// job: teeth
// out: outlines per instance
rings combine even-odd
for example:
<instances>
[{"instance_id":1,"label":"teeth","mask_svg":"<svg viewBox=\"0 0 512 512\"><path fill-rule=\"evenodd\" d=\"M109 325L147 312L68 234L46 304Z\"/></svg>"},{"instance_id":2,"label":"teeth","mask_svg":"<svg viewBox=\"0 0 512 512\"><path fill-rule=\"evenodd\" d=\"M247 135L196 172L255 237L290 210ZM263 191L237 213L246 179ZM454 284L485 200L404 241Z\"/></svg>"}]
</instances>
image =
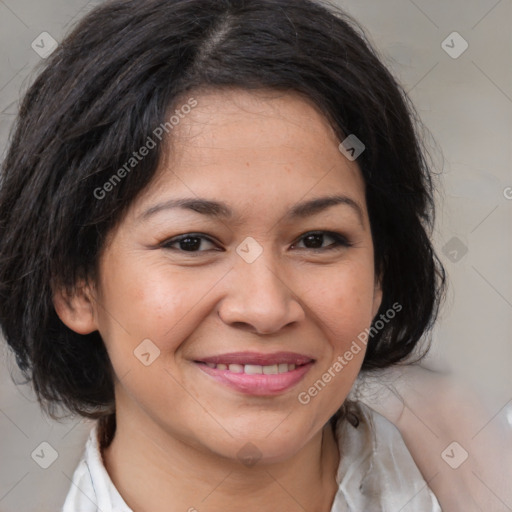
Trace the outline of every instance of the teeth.
<instances>
[{"instance_id":1,"label":"teeth","mask_svg":"<svg viewBox=\"0 0 512 512\"><path fill-rule=\"evenodd\" d=\"M282 363L278 365L278 372L280 373L284 373L288 371L288 364L284 363Z\"/></svg>"},{"instance_id":2,"label":"teeth","mask_svg":"<svg viewBox=\"0 0 512 512\"><path fill-rule=\"evenodd\" d=\"M205 363L208 367L220 370L228 370L234 373L244 373L254 375L259 374L272 375L289 372L296 369L296 364L291 364L283 363L265 366L248 364L244 365L238 364L229 364L229 365L221 363L217 364L211 363Z\"/></svg>"},{"instance_id":3,"label":"teeth","mask_svg":"<svg viewBox=\"0 0 512 512\"><path fill-rule=\"evenodd\" d=\"M262 374L263 372L263 367L260 365L245 365L244 368L244 373L249 374Z\"/></svg>"},{"instance_id":4,"label":"teeth","mask_svg":"<svg viewBox=\"0 0 512 512\"><path fill-rule=\"evenodd\" d=\"M228 366L230 372L237 373L243 373L244 371L244 366L239 364L230 364L229 367Z\"/></svg>"},{"instance_id":5,"label":"teeth","mask_svg":"<svg viewBox=\"0 0 512 512\"><path fill-rule=\"evenodd\" d=\"M278 374L278 365L277 364L273 365L263 366L263 374L268 374L266 375L274 374Z\"/></svg>"}]
</instances>

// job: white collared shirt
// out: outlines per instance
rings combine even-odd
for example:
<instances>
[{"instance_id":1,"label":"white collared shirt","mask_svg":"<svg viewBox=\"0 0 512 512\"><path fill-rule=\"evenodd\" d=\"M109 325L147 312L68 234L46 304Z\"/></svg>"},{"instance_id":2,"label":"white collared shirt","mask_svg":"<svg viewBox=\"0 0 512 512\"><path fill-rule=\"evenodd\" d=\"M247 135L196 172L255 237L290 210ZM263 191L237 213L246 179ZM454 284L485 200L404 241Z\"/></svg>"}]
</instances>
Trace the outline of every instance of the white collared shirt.
<instances>
[{"instance_id":1,"label":"white collared shirt","mask_svg":"<svg viewBox=\"0 0 512 512\"><path fill-rule=\"evenodd\" d=\"M442 512L437 499L424 480L412 457L407 449L399 432L393 424L367 406L357 402L357 416L360 424L355 428L348 420L337 421L336 436L340 453L340 463L336 478L339 486L330 512L436 512ZM61 512L136 512L128 507L112 482L105 468L99 447L97 423L91 431L83 456L74 473L71 486Z\"/></svg>"}]
</instances>

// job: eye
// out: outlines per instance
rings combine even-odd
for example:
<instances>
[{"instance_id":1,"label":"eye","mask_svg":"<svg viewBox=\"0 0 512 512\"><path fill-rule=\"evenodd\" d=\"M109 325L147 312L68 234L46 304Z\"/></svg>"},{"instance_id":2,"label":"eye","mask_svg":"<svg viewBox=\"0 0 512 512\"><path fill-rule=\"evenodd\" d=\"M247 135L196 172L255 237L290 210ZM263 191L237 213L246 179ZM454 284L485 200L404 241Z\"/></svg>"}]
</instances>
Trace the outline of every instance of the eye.
<instances>
[{"instance_id":1,"label":"eye","mask_svg":"<svg viewBox=\"0 0 512 512\"><path fill-rule=\"evenodd\" d=\"M214 244L209 238L204 235L195 233L187 233L173 238L166 241L161 245L162 248L177 250L185 252L203 252L206 250L199 250L200 247L203 247L204 242L214 245ZM178 243L179 248L173 247Z\"/></svg>"},{"instance_id":2,"label":"eye","mask_svg":"<svg viewBox=\"0 0 512 512\"><path fill-rule=\"evenodd\" d=\"M323 251L336 249L342 247L350 247L352 244L342 235L338 233L326 231L317 231L313 232L309 232L301 236L300 241L303 241L305 247L298 247L300 249L306 249L323 252ZM174 250L182 252L195 253L205 252L209 250L213 250L216 245L210 238L205 235L198 233L187 233L168 240L161 244L162 248ZM329 245L323 246L325 241L330 239L332 241ZM205 243L214 247L204 248ZM295 248L298 244L293 244L291 248Z\"/></svg>"},{"instance_id":3,"label":"eye","mask_svg":"<svg viewBox=\"0 0 512 512\"><path fill-rule=\"evenodd\" d=\"M306 247L303 248L319 251L331 250L343 247L350 247L352 244L342 235L338 233L326 231L316 231L307 233L301 236L300 240L303 240ZM326 239L330 239L334 241L326 247L322 247Z\"/></svg>"}]
</instances>

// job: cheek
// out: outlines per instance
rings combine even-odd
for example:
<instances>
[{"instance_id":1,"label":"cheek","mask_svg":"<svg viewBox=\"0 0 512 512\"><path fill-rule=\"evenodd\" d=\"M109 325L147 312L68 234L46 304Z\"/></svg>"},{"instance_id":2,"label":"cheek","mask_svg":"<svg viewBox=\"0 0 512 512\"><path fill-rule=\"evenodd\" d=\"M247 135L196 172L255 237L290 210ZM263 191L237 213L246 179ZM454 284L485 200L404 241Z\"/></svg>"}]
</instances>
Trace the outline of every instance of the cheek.
<instances>
[{"instance_id":1,"label":"cheek","mask_svg":"<svg viewBox=\"0 0 512 512\"><path fill-rule=\"evenodd\" d=\"M117 360L125 366L130 366L133 362L133 352L143 340L149 339L156 344L163 354L172 354L179 346L194 330L205 313L204 308L210 293L225 272L221 269L209 270L196 267L172 268L167 261L153 262L147 259L143 262L134 258L108 262L108 272L104 272L102 303L98 310L101 333L113 360L114 365Z\"/></svg>"},{"instance_id":2,"label":"cheek","mask_svg":"<svg viewBox=\"0 0 512 512\"><path fill-rule=\"evenodd\" d=\"M182 406L192 409L188 414L201 414L201 410L181 384L181 377L176 370L175 357L182 343L192 334L205 316L208 294L219 280L218 272L205 272L197 268L173 270L168 263L146 262L126 261L111 262L108 273L104 274L102 305L99 309L101 330L119 386L117 399L123 401L129 396L151 415L159 411L167 411L170 407L180 410Z\"/></svg>"},{"instance_id":3,"label":"cheek","mask_svg":"<svg viewBox=\"0 0 512 512\"><path fill-rule=\"evenodd\" d=\"M315 309L320 319L326 324L327 332L331 333L330 338L335 334L336 339L346 340L348 336L356 336L362 330L369 326L373 317L375 284L373 272L369 270L370 266L359 263L354 263L338 270L326 274L320 286L315 287L314 291L309 291L310 297L315 296Z\"/></svg>"},{"instance_id":4,"label":"cheek","mask_svg":"<svg viewBox=\"0 0 512 512\"><path fill-rule=\"evenodd\" d=\"M358 376L366 351L365 336L373 318L374 279L372 267L361 260L348 263L334 272L326 273L319 286L309 290L310 304L314 309L311 313L317 316L316 322L322 331L323 337L326 341L315 369L299 389L297 399L300 406L299 410L314 422L313 429L318 429L330 418L343 403Z\"/></svg>"}]
</instances>

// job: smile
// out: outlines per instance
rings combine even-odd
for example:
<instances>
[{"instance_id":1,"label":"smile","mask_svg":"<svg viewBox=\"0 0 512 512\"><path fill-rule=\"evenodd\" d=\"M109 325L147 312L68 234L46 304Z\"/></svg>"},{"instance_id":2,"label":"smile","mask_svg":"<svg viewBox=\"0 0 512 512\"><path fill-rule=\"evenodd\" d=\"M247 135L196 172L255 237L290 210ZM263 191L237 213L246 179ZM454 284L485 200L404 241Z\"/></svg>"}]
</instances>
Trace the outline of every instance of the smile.
<instances>
[{"instance_id":1,"label":"smile","mask_svg":"<svg viewBox=\"0 0 512 512\"><path fill-rule=\"evenodd\" d=\"M268 365L265 366L252 364L229 364L221 363L217 364L213 363L205 363L209 368L213 368L219 370L226 370L230 372L239 374L242 373L253 375L263 374L268 375L273 375L280 374L292 371L296 369L296 364L278 363L280 364Z\"/></svg>"},{"instance_id":2,"label":"smile","mask_svg":"<svg viewBox=\"0 0 512 512\"><path fill-rule=\"evenodd\" d=\"M194 361L196 367L210 378L224 386L240 393L257 396L274 396L290 390L301 381L314 364L314 360L306 357L288 356L283 359L294 359L296 362L275 362L277 354L270 358L275 360L270 362L268 356L260 356L261 362L266 364L256 364L255 357L247 358L250 362L243 364L240 355L231 355L222 360L220 356L212 358L208 361ZM237 359L237 362L230 362L229 359ZM215 363L211 359L216 359Z\"/></svg>"}]
</instances>

